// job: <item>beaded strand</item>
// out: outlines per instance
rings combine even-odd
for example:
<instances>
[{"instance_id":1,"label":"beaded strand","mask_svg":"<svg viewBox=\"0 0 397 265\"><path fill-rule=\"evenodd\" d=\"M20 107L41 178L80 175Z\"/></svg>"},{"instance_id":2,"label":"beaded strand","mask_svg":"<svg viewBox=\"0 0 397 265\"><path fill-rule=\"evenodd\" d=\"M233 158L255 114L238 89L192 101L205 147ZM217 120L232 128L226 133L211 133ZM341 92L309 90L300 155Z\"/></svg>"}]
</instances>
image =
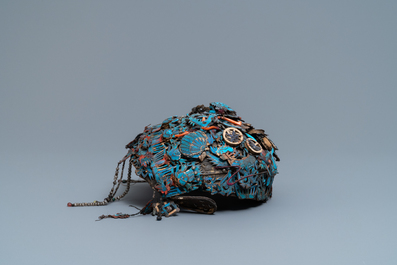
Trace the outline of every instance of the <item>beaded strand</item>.
<instances>
[{"instance_id":1,"label":"beaded strand","mask_svg":"<svg viewBox=\"0 0 397 265\"><path fill-rule=\"evenodd\" d=\"M69 202L67 205L68 207L91 206L102 206L106 205L110 202L118 200L126 196L130 189L131 183L142 183L146 181L134 180L131 179L132 165L133 161L130 155L123 158L118 164L116 168L114 177L113 186L110 191L108 197L107 197L101 202L96 201L88 203L73 203ZM114 197L117 192L119 188L121 183L127 183L127 185L126 189L123 194L116 197ZM128 171L127 180L123 180L125 161L129 158L130 158ZM121 163L122 165L121 173L119 179L119 167Z\"/></svg>"},{"instance_id":2,"label":"beaded strand","mask_svg":"<svg viewBox=\"0 0 397 265\"><path fill-rule=\"evenodd\" d=\"M138 207L131 205L129 206L132 207L133 207L139 210L140 211L134 214L128 214L118 213L114 215L103 215L99 216L97 221L99 221L106 218L123 219L130 218L128 217L139 215L141 213L141 209L138 208Z\"/></svg>"}]
</instances>

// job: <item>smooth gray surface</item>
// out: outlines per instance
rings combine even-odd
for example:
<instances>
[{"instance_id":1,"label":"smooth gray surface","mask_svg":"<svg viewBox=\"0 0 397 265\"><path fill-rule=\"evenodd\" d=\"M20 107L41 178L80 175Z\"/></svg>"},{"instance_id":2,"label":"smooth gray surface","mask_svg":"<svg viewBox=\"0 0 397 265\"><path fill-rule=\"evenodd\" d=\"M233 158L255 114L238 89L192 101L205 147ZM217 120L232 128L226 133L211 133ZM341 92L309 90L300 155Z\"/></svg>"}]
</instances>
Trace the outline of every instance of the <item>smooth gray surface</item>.
<instances>
[{"instance_id":1,"label":"smooth gray surface","mask_svg":"<svg viewBox=\"0 0 397 265\"><path fill-rule=\"evenodd\" d=\"M397 24L396 1L76 1L0 1L0 172L1 176L0 195L0 262L4 264L203 264L397 264L396 160L397 38L395 32ZM134 213L129 203L142 207L150 197L150 189L144 184L135 186L125 200L102 207L68 208L65 203L101 200L109 193L116 163L126 153L124 146L150 123L155 125L171 115L182 115L198 104L208 104L214 100L226 103L248 122L265 130L280 149L279 175L275 178L273 198L267 204L242 210L219 211L213 216L186 213L158 222L151 215L122 220L93 221L101 214Z\"/></svg>"}]
</instances>

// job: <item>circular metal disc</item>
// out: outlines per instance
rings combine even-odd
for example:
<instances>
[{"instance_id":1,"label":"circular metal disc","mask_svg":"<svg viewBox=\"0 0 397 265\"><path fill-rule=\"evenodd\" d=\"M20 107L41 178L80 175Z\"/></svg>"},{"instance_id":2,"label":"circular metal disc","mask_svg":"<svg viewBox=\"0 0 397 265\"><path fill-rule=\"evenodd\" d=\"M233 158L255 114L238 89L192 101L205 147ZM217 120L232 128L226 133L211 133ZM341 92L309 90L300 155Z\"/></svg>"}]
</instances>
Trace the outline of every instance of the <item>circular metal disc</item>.
<instances>
[{"instance_id":1,"label":"circular metal disc","mask_svg":"<svg viewBox=\"0 0 397 265\"><path fill-rule=\"evenodd\" d=\"M245 143L248 150L254 153L261 153L263 149L262 148L260 144L255 140L251 138L248 138Z\"/></svg>"},{"instance_id":2,"label":"circular metal disc","mask_svg":"<svg viewBox=\"0 0 397 265\"><path fill-rule=\"evenodd\" d=\"M235 128L229 127L230 128L226 128L223 132L223 137L226 143L233 146L236 145L240 144L243 140L243 136L242 132Z\"/></svg>"}]
</instances>

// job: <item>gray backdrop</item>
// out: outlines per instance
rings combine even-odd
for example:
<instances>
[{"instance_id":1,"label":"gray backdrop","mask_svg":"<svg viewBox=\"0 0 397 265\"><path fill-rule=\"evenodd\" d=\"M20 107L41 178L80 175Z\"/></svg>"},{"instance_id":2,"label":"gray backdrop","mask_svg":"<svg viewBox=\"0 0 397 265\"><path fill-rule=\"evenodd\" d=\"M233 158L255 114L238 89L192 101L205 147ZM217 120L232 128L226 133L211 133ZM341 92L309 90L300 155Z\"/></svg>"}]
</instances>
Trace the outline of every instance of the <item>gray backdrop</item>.
<instances>
[{"instance_id":1,"label":"gray backdrop","mask_svg":"<svg viewBox=\"0 0 397 265\"><path fill-rule=\"evenodd\" d=\"M0 196L0 260L3 264L211 264L397 264L396 159L396 96L397 74L396 1L0 1L0 170L1 175ZM273 198L265 204L240 210L223 210L211 216L186 213L158 222L151 215L122 220L93 221L101 214L134 213L131 203L141 208L152 196L147 184L136 185L124 200L102 207L68 208L66 203L102 200L110 190L116 164L126 153L124 146L149 124L158 124L171 115L183 115L199 104L207 104L214 101L225 102L245 120L266 131L279 148L279 175L275 178Z\"/></svg>"}]
</instances>

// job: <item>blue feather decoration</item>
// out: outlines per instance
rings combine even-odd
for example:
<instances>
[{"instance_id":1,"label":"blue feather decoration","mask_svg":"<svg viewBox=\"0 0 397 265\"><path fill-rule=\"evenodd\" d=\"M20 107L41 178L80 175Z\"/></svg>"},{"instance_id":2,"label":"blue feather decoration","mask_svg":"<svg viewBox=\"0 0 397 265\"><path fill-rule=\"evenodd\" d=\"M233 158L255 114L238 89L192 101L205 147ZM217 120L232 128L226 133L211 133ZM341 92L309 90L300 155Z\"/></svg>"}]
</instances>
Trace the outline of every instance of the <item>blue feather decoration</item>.
<instances>
[{"instance_id":1,"label":"blue feather decoration","mask_svg":"<svg viewBox=\"0 0 397 265\"><path fill-rule=\"evenodd\" d=\"M208 138L206 134L204 132L200 131L195 131L197 132L190 133L184 136L181 141L180 150L183 155L194 158L198 158L203 151L204 151L208 144Z\"/></svg>"}]
</instances>

